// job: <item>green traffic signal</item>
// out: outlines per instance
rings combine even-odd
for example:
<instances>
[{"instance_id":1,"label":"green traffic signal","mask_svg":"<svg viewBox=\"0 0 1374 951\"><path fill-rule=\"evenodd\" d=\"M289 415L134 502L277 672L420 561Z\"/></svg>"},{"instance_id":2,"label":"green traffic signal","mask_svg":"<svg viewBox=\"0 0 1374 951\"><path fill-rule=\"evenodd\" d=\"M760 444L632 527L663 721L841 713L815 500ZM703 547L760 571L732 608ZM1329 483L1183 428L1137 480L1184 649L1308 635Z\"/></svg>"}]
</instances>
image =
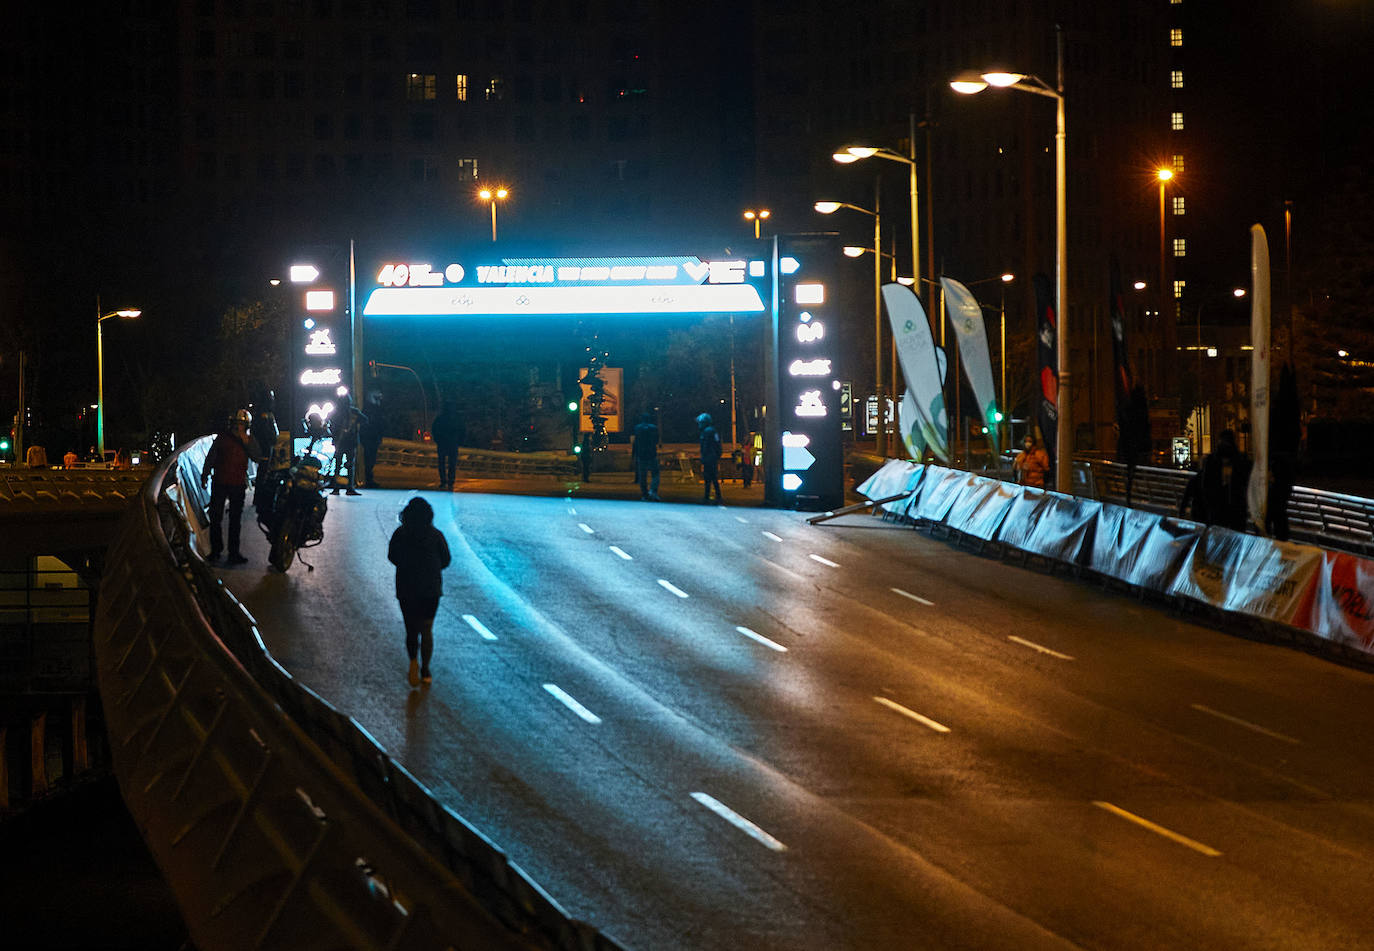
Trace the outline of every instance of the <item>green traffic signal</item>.
<instances>
[{"instance_id":1,"label":"green traffic signal","mask_svg":"<svg viewBox=\"0 0 1374 951\"><path fill-rule=\"evenodd\" d=\"M1002 411L994 411L994 420L997 422L1002 422L1004 418Z\"/></svg>"}]
</instances>

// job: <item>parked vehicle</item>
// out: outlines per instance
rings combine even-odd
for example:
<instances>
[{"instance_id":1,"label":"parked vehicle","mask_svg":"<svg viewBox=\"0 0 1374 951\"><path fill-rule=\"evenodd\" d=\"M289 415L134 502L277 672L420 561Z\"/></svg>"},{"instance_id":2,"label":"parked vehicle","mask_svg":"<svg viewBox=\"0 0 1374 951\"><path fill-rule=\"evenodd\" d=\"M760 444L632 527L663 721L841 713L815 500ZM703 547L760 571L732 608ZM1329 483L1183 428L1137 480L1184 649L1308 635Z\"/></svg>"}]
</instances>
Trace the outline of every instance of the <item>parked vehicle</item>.
<instances>
[{"instance_id":1,"label":"parked vehicle","mask_svg":"<svg viewBox=\"0 0 1374 951\"><path fill-rule=\"evenodd\" d=\"M312 547L323 542L323 523L327 510L327 502L321 473L323 462L308 449L303 454L292 459L289 467L270 469L258 494L258 524L270 542L269 563L280 572L287 571L302 548ZM307 562L307 570L314 570Z\"/></svg>"}]
</instances>

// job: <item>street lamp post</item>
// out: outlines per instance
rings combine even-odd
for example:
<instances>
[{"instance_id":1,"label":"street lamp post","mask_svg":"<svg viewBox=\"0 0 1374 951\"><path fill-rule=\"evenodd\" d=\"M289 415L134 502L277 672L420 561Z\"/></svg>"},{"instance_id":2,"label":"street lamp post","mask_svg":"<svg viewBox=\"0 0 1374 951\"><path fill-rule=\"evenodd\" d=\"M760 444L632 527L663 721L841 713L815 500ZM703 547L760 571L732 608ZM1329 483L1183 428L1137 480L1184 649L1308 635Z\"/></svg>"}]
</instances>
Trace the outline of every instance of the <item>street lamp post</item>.
<instances>
[{"instance_id":1,"label":"street lamp post","mask_svg":"<svg viewBox=\"0 0 1374 951\"><path fill-rule=\"evenodd\" d=\"M921 278L920 255L917 164L915 157L914 115L911 120L912 128L909 143L909 155L905 156L890 149L866 146L850 146L832 154L833 160L844 165L869 158L878 158L905 164L909 167L909 189L912 255L912 275L918 286Z\"/></svg>"},{"instance_id":2,"label":"street lamp post","mask_svg":"<svg viewBox=\"0 0 1374 951\"><path fill-rule=\"evenodd\" d=\"M1056 441L1056 490L1067 494L1072 492L1072 457L1073 439L1068 304L1066 187L1066 131L1063 71L1063 29L1057 29L1057 84L1053 87L1033 75L999 71L990 71L973 75L962 75L950 83L951 88L962 94L976 94L990 86L1014 89L1054 99L1057 107L1056 122L1056 265L1057 287L1056 300L1058 391Z\"/></svg>"},{"instance_id":3,"label":"street lamp post","mask_svg":"<svg viewBox=\"0 0 1374 951\"><path fill-rule=\"evenodd\" d=\"M484 188L479 191L479 198L490 203L491 215L492 241L497 242L497 202L505 200L509 194L508 188L498 187L494 189Z\"/></svg>"},{"instance_id":4,"label":"street lamp post","mask_svg":"<svg viewBox=\"0 0 1374 951\"><path fill-rule=\"evenodd\" d=\"M1174 177L1174 171L1162 167L1156 170L1156 177L1159 183L1159 290L1157 295L1159 304L1159 319L1163 322L1167 291L1166 250L1166 186Z\"/></svg>"},{"instance_id":5,"label":"street lamp post","mask_svg":"<svg viewBox=\"0 0 1374 951\"><path fill-rule=\"evenodd\" d=\"M878 405L875 451L880 456L886 455L886 407L882 363L882 320L881 315L882 255L875 252L874 282L875 394ZM819 201L814 204L814 209L821 214L831 214L843 208L869 215L874 218L874 249L881 249L881 223L879 193L875 188L875 208L871 210L848 203L832 201Z\"/></svg>"},{"instance_id":6,"label":"street lamp post","mask_svg":"<svg viewBox=\"0 0 1374 951\"><path fill-rule=\"evenodd\" d=\"M104 462L104 430L103 426L104 412L103 387L103 321L116 317L125 318L135 318L141 315L141 309L125 309L102 314L98 298L97 303L97 346L98 378L97 423L97 449L100 461Z\"/></svg>"},{"instance_id":7,"label":"street lamp post","mask_svg":"<svg viewBox=\"0 0 1374 951\"><path fill-rule=\"evenodd\" d=\"M770 217L771 213L769 209L749 209L743 212L743 217L753 223L754 233L755 240L760 238L760 227L761 221Z\"/></svg>"}]
</instances>

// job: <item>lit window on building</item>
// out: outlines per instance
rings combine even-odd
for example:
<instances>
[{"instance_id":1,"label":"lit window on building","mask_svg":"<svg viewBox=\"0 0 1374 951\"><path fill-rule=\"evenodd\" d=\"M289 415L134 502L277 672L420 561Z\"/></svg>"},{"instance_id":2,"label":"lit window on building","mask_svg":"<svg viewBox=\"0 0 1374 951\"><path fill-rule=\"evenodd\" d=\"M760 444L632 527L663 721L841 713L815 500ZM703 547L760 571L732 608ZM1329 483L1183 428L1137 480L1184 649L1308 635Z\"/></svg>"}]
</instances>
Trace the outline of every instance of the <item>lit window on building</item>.
<instances>
[{"instance_id":1,"label":"lit window on building","mask_svg":"<svg viewBox=\"0 0 1374 951\"><path fill-rule=\"evenodd\" d=\"M1184 128L1184 120L1182 112L1173 112L1171 115L1171 129L1174 131L1182 131Z\"/></svg>"},{"instance_id":2,"label":"lit window on building","mask_svg":"<svg viewBox=\"0 0 1374 951\"><path fill-rule=\"evenodd\" d=\"M1183 47L1183 32L1181 28L1174 28L1170 30L1170 42L1172 47Z\"/></svg>"},{"instance_id":3,"label":"lit window on building","mask_svg":"<svg viewBox=\"0 0 1374 951\"><path fill-rule=\"evenodd\" d=\"M1171 70L1170 75L1170 86L1174 89L1184 89L1183 70Z\"/></svg>"},{"instance_id":4,"label":"lit window on building","mask_svg":"<svg viewBox=\"0 0 1374 951\"><path fill-rule=\"evenodd\" d=\"M1173 252L1175 257L1186 257L1186 239L1181 237L1173 238Z\"/></svg>"},{"instance_id":5,"label":"lit window on building","mask_svg":"<svg viewBox=\"0 0 1374 951\"><path fill-rule=\"evenodd\" d=\"M1186 214L1186 199L1182 196L1173 196L1172 200L1173 214L1177 216L1181 216Z\"/></svg>"},{"instance_id":6,"label":"lit window on building","mask_svg":"<svg viewBox=\"0 0 1374 951\"><path fill-rule=\"evenodd\" d=\"M469 179L476 180L478 177L478 164L476 158L465 158L458 160L458 168L460 178L465 180Z\"/></svg>"},{"instance_id":7,"label":"lit window on building","mask_svg":"<svg viewBox=\"0 0 1374 951\"><path fill-rule=\"evenodd\" d=\"M1180 299L1183 297L1186 286L1186 281L1182 280L1177 280L1173 281L1174 299Z\"/></svg>"},{"instance_id":8,"label":"lit window on building","mask_svg":"<svg viewBox=\"0 0 1374 951\"><path fill-rule=\"evenodd\" d=\"M489 101L498 101L503 99L505 82L501 77L492 77L488 83L485 92L485 98Z\"/></svg>"},{"instance_id":9,"label":"lit window on building","mask_svg":"<svg viewBox=\"0 0 1374 951\"><path fill-rule=\"evenodd\" d=\"M1175 173L1182 173L1185 169L1185 162L1183 154L1174 154L1172 157L1172 168Z\"/></svg>"},{"instance_id":10,"label":"lit window on building","mask_svg":"<svg viewBox=\"0 0 1374 951\"><path fill-rule=\"evenodd\" d=\"M457 101L464 102L468 101L468 76L465 74L457 74L456 79L456 97Z\"/></svg>"},{"instance_id":11,"label":"lit window on building","mask_svg":"<svg viewBox=\"0 0 1374 951\"><path fill-rule=\"evenodd\" d=\"M432 101L436 99L437 93L437 77L433 74L425 74L411 73L407 75L406 90L406 97L408 101Z\"/></svg>"}]
</instances>

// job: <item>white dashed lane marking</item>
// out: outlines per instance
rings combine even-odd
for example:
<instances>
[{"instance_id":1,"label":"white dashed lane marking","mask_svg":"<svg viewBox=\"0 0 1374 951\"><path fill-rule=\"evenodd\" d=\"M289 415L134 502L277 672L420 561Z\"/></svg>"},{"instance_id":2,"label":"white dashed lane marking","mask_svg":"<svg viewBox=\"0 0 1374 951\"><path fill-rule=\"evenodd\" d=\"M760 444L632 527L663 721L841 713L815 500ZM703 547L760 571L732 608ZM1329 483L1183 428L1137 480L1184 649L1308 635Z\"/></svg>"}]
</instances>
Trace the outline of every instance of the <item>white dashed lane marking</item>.
<instances>
[{"instance_id":1,"label":"white dashed lane marking","mask_svg":"<svg viewBox=\"0 0 1374 951\"><path fill-rule=\"evenodd\" d=\"M602 721L600 717L593 713L573 697L556 684L552 683L544 683L543 688L581 718L591 724L600 724Z\"/></svg>"},{"instance_id":2,"label":"white dashed lane marking","mask_svg":"<svg viewBox=\"0 0 1374 951\"><path fill-rule=\"evenodd\" d=\"M463 620L471 626L483 639L493 641L497 639L496 635L489 630L481 621L471 614L463 614Z\"/></svg>"},{"instance_id":3,"label":"white dashed lane marking","mask_svg":"<svg viewBox=\"0 0 1374 951\"><path fill-rule=\"evenodd\" d=\"M691 798L771 850L780 852L786 850L787 846L754 823L739 814L705 792L692 792Z\"/></svg>"}]
</instances>

